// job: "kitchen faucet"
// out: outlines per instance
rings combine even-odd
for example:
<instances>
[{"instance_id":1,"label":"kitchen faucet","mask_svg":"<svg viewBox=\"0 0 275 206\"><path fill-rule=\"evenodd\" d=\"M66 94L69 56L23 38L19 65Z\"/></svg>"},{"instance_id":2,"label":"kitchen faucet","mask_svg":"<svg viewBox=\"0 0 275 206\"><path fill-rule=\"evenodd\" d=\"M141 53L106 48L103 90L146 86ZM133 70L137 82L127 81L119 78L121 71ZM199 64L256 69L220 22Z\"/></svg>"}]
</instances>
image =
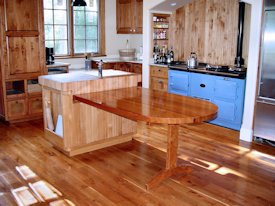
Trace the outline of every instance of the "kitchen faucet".
<instances>
[{"instance_id":1,"label":"kitchen faucet","mask_svg":"<svg viewBox=\"0 0 275 206\"><path fill-rule=\"evenodd\" d=\"M101 78L103 78L103 74L102 69L104 68L102 68L104 63L103 63L102 59L97 63L98 65L98 76Z\"/></svg>"}]
</instances>

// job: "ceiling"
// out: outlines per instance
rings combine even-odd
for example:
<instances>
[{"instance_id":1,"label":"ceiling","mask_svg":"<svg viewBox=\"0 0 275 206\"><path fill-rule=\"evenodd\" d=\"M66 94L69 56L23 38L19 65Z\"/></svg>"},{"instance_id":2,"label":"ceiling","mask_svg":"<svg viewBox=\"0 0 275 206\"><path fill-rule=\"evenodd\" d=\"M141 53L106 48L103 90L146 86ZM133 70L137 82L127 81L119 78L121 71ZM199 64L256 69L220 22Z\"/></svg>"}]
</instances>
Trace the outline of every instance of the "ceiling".
<instances>
[{"instance_id":1,"label":"ceiling","mask_svg":"<svg viewBox=\"0 0 275 206\"><path fill-rule=\"evenodd\" d=\"M172 12L186 4L190 3L193 0L165 0L165 1L152 8L151 10L157 11Z\"/></svg>"}]
</instances>

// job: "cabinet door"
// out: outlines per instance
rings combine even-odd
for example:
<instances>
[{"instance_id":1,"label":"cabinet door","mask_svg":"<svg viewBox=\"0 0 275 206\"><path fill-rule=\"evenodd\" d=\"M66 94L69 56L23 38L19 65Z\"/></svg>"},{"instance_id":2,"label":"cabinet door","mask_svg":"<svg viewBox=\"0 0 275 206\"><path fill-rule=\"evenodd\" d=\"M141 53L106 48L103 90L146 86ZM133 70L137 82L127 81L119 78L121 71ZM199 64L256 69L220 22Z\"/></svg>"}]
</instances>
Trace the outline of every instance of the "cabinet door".
<instances>
[{"instance_id":1,"label":"cabinet door","mask_svg":"<svg viewBox=\"0 0 275 206\"><path fill-rule=\"evenodd\" d=\"M9 31L38 31L38 17L37 19L38 13L38 0L5 0L6 12L5 11L6 19L6 30Z\"/></svg>"},{"instance_id":2,"label":"cabinet door","mask_svg":"<svg viewBox=\"0 0 275 206\"><path fill-rule=\"evenodd\" d=\"M29 101L29 114L41 114L43 112L42 105L42 97L38 97L34 98L30 98Z\"/></svg>"},{"instance_id":3,"label":"cabinet door","mask_svg":"<svg viewBox=\"0 0 275 206\"><path fill-rule=\"evenodd\" d=\"M134 26L133 31L135 33L142 34L143 28L143 0L135 0L135 18L133 18L133 28Z\"/></svg>"},{"instance_id":4,"label":"cabinet door","mask_svg":"<svg viewBox=\"0 0 275 206\"><path fill-rule=\"evenodd\" d=\"M27 115L27 103L25 99L19 99L21 100L16 100L7 102L7 107L8 113L7 111L8 117L9 121L10 120L18 118L23 117L26 115Z\"/></svg>"},{"instance_id":5,"label":"cabinet door","mask_svg":"<svg viewBox=\"0 0 275 206\"><path fill-rule=\"evenodd\" d=\"M7 74L9 76L21 74L40 72L41 68L40 67L40 63L38 60L40 59L39 46L39 41L38 37L9 37L8 40L8 49L9 53L8 58L8 66L9 68Z\"/></svg>"},{"instance_id":6,"label":"cabinet door","mask_svg":"<svg viewBox=\"0 0 275 206\"><path fill-rule=\"evenodd\" d=\"M150 88L151 89L161 91L165 91L167 92L168 83L167 79L157 78L155 77L151 77Z\"/></svg>"},{"instance_id":7,"label":"cabinet door","mask_svg":"<svg viewBox=\"0 0 275 206\"><path fill-rule=\"evenodd\" d=\"M200 98L208 100L211 100L213 95L214 89L214 81L215 77L210 75L194 73L191 73L190 76L190 95L193 97Z\"/></svg>"},{"instance_id":8,"label":"cabinet door","mask_svg":"<svg viewBox=\"0 0 275 206\"><path fill-rule=\"evenodd\" d=\"M227 99L228 100L233 100L233 101L238 98L237 91L237 83L233 81L229 80L231 79L227 77L217 77L215 83L215 89L214 94L215 98Z\"/></svg>"},{"instance_id":9,"label":"cabinet door","mask_svg":"<svg viewBox=\"0 0 275 206\"><path fill-rule=\"evenodd\" d=\"M168 92L171 93L183 95L188 95L189 85L189 74L188 72L178 71L169 70L168 76L168 80L169 84L168 85Z\"/></svg>"},{"instance_id":10,"label":"cabinet door","mask_svg":"<svg viewBox=\"0 0 275 206\"><path fill-rule=\"evenodd\" d=\"M142 74L142 64L134 64L133 62L132 67L132 72L135 73Z\"/></svg>"},{"instance_id":11,"label":"cabinet door","mask_svg":"<svg viewBox=\"0 0 275 206\"><path fill-rule=\"evenodd\" d=\"M236 117L236 106L234 102L223 101L223 100L216 99L212 102L218 106L218 114L217 119L220 120L224 120L230 122L235 121Z\"/></svg>"},{"instance_id":12,"label":"cabinet door","mask_svg":"<svg viewBox=\"0 0 275 206\"><path fill-rule=\"evenodd\" d=\"M133 0L117 0L117 5L116 3L117 9L117 33L120 34L125 34L132 33L133 13L134 12L132 8L133 8L132 3L133 5Z\"/></svg>"}]
</instances>

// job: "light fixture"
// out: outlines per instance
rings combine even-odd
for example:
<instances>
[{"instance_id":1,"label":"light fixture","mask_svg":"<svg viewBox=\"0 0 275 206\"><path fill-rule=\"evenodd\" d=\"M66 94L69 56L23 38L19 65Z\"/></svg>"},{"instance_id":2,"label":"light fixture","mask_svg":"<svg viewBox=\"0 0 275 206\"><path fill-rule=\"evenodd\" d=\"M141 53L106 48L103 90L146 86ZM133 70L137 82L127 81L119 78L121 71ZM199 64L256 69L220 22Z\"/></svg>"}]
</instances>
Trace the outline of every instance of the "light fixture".
<instances>
[{"instance_id":1,"label":"light fixture","mask_svg":"<svg viewBox=\"0 0 275 206\"><path fill-rule=\"evenodd\" d=\"M86 2L83 0L75 0L72 2L72 6L87 6Z\"/></svg>"},{"instance_id":2,"label":"light fixture","mask_svg":"<svg viewBox=\"0 0 275 206\"><path fill-rule=\"evenodd\" d=\"M174 3L169 4L172 6L176 6L178 4L174 2Z\"/></svg>"}]
</instances>

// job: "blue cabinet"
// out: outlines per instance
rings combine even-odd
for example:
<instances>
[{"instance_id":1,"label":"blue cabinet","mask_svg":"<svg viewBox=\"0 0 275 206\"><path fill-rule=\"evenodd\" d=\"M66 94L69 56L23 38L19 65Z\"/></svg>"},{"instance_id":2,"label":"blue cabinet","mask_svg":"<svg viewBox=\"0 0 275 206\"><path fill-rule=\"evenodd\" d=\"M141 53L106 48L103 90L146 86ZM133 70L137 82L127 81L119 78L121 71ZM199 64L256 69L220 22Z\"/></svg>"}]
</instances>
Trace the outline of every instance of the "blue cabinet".
<instances>
[{"instance_id":1,"label":"blue cabinet","mask_svg":"<svg viewBox=\"0 0 275 206\"><path fill-rule=\"evenodd\" d=\"M219 109L218 114L216 119L209 122L211 123L226 127L237 130L240 130L242 122L243 110L244 99L245 85L245 80L241 79L219 76L197 73L183 71L169 70L168 75L168 92L170 93L194 97L207 100L212 102L217 105Z\"/></svg>"},{"instance_id":2,"label":"blue cabinet","mask_svg":"<svg viewBox=\"0 0 275 206\"><path fill-rule=\"evenodd\" d=\"M183 95L187 96L188 95L189 83L189 77L190 73L188 72L172 70L169 70L168 73L168 92L171 93L176 94Z\"/></svg>"},{"instance_id":3,"label":"blue cabinet","mask_svg":"<svg viewBox=\"0 0 275 206\"><path fill-rule=\"evenodd\" d=\"M215 79L214 94L211 102L215 103L219 107L218 114L217 118L210 122L219 125L237 130L240 130L242 122L243 111L245 87L245 79L240 79L224 77L218 77L218 75Z\"/></svg>"}]
</instances>

